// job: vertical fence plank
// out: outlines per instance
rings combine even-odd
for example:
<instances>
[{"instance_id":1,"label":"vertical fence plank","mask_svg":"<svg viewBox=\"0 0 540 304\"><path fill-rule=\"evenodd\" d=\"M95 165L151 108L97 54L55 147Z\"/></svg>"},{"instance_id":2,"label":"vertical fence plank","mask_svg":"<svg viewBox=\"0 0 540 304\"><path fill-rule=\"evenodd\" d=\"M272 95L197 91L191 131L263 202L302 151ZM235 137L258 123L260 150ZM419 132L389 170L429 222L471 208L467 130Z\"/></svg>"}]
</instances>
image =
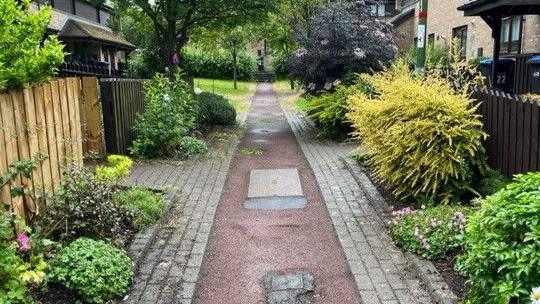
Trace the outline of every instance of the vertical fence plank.
<instances>
[{"instance_id":1,"label":"vertical fence plank","mask_svg":"<svg viewBox=\"0 0 540 304\"><path fill-rule=\"evenodd\" d=\"M60 167L65 167L67 163L66 162L66 156L68 151L66 151L66 139L64 133L64 128L62 118L62 112L61 99L60 95L59 90L66 87L60 85L61 80L57 80L51 83L52 93L52 102L54 109L53 113L54 115L54 121L56 136L56 141L55 145L57 148L58 162ZM59 171L62 173L62 170Z\"/></svg>"},{"instance_id":2,"label":"vertical fence plank","mask_svg":"<svg viewBox=\"0 0 540 304\"><path fill-rule=\"evenodd\" d=\"M532 113L531 118L531 156L530 169L532 171L536 171L540 170L540 157L539 153L540 135L539 129L540 127L540 108L537 102L534 102L531 106Z\"/></svg>"},{"instance_id":3,"label":"vertical fence plank","mask_svg":"<svg viewBox=\"0 0 540 304\"><path fill-rule=\"evenodd\" d=\"M10 164L15 161L24 159L24 153L28 151L28 147L19 143L22 142L22 137L24 134L24 125L23 116L21 112L22 104L20 101L22 98L21 94L9 94L9 102L6 103L5 112L6 112L4 118L11 121L7 127L12 130L11 135L7 144L6 154L8 163ZM26 214L22 197L12 198L12 203L13 211L20 215L24 215ZM21 179L17 179L15 183L16 186L20 186L22 183Z\"/></svg>"},{"instance_id":4,"label":"vertical fence plank","mask_svg":"<svg viewBox=\"0 0 540 304\"><path fill-rule=\"evenodd\" d=\"M523 106L523 135L523 159L522 172L529 172L531 167L530 164L531 138L531 124L532 108L532 104L529 100L525 100Z\"/></svg>"},{"instance_id":5,"label":"vertical fence plank","mask_svg":"<svg viewBox=\"0 0 540 304\"><path fill-rule=\"evenodd\" d=\"M60 177L62 172L59 157L58 141L57 132L58 127L55 123L55 108L53 95L53 86L56 86L56 82L51 82L53 83L48 83L43 86L44 95L44 99L45 117L47 128L47 137L48 149L49 161L51 173L51 183L52 189L54 192L59 184Z\"/></svg>"},{"instance_id":6,"label":"vertical fence plank","mask_svg":"<svg viewBox=\"0 0 540 304\"><path fill-rule=\"evenodd\" d=\"M28 88L23 90L23 96L25 112L26 127L27 131L29 151L29 158L36 156L40 150L39 146L37 130L36 110L35 105L33 90L32 88ZM42 181L43 173L41 167L42 166L38 166L34 173L34 181L28 181L33 183L33 187L42 188L43 186L43 179Z\"/></svg>"},{"instance_id":7,"label":"vertical fence plank","mask_svg":"<svg viewBox=\"0 0 540 304\"><path fill-rule=\"evenodd\" d=\"M89 152L91 151L101 156L105 156L103 129L104 127L102 121L102 111L99 98L99 88L97 78L93 77L82 77L82 96L81 100L84 100L84 106L85 108L80 111L86 113L86 121L85 122L86 128L84 136L87 143L87 148L84 152Z\"/></svg>"},{"instance_id":8,"label":"vertical fence plank","mask_svg":"<svg viewBox=\"0 0 540 304\"><path fill-rule=\"evenodd\" d=\"M9 157L10 153L13 153L11 149L12 147L12 133L11 133L14 128L11 124L13 122L12 117L13 113L9 111L12 106L10 106L12 102L10 96L4 94L0 96L0 175L8 171L8 166L10 163ZM12 205L12 202L10 194L10 188L6 185L0 189L0 202L3 202Z\"/></svg>"},{"instance_id":9,"label":"vertical fence plank","mask_svg":"<svg viewBox=\"0 0 540 304\"><path fill-rule=\"evenodd\" d=\"M63 130L63 144L65 153L64 158L64 164L67 165L70 163L73 158L72 140L70 126L69 122L70 118L68 104L67 88L66 79L58 79L59 88L58 92L59 94L60 116L60 124Z\"/></svg>"},{"instance_id":10,"label":"vertical fence plank","mask_svg":"<svg viewBox=\"0 0 540 304\"><path fill-rule=\"evenodd\" d=\"M47 154L47 158L43 162L40 167L41 167L43 187L48 192L53 191L51 170L50 163L50 155L48 146L47 125L45 110L44 86L40 86L33 89L36 114L36 128L38 139L39 151L43 153Z\"/></svg>"},{"instance_id":11,"label":"vertical fence plank","mask_svg":"<svg viewBox=\"0 0 540 304\"><path fill-rule=\"evenodd\" d=\"M67 87L68 105L68 109L70 117L69 121L72 140L71 143L71 148L73 152L73 158L72 160L74 164L82 165L83 156L82 155L82 144L81 125L79 103L79 78L67 78Z\"/></svg>"},{"instance_id":12,"label":"vertical fence plank","mask_svg":"<svg viewBox=\"0 0 540 304\"><path fill-rule=\"evenodd\" d=\"M508 175L514 175L516 172L516 158L517 154L516 151L516 147L517 119L517 103L513 99L508 96L505 96L507 107L508 105L508 122L509 120L508 129L508 150L506 161L508 165L507 169L508 171Z\"/></svg>"}]
</instances>

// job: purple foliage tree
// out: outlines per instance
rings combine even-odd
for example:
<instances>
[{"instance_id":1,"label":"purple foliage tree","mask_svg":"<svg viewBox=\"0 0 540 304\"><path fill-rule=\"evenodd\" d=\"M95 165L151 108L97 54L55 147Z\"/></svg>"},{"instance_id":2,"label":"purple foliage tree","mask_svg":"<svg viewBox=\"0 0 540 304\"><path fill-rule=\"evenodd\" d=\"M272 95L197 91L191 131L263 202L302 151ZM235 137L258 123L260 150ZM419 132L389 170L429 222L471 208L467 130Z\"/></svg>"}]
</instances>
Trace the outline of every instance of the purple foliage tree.
<instances>
[{"instance_id":1,"label":"purple foliage tree","mask_svg":"<svg viewBox=\"0 0 540 304\"><path fill-rule=\"evenodd\" d=\"M397 49L391 28L387 23L375 19L370 13L370 7L363 1L334 1L319 7L306 26L296 29L295 36L299 47L293 55L290 61L290 72L292 77L301 81L305 89L310 92L321 90L332 90L334 81L344 78L348 73L379 71L397 56Z\"/></svg>"}]
</instances>

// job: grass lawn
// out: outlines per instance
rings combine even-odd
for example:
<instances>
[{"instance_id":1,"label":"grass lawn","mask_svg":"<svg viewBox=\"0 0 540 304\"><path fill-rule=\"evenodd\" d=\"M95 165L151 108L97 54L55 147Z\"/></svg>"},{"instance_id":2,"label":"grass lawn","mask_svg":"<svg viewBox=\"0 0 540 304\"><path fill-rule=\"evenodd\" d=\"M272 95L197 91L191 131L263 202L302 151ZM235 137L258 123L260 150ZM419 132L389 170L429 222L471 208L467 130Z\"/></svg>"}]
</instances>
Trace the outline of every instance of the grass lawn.
<instances>
[{"instance_id":1,"label":"grass lawn","mask_svg":"<svg viewBox=\"0 0 540 304\"><path fill-rule=\"evenodd\" d=\"M306 111L308 108L308 100L301 95L302 91L297 89L291 90L290 85L290 80L279 80L274 83L274 88L280 97L282 101L288 104L293 106L297 109L301 111Z\"/></svg>"},{"instance_id":2,"label":"grass lawn","mask_svg":"<svg viewBox=\"0 0 540 304\"><path fill-rule=\"evenodd\" d=\"M254 93L256 85L255 82L250 82L238 81L238 89L234 89L232 80L221 80L213 79L195 78L194 83L195 87L207 92L212 92L219 95L225 96L235 108L238 113L246 113L249 109L249 102Z\"/></svg>"}]
</instances>

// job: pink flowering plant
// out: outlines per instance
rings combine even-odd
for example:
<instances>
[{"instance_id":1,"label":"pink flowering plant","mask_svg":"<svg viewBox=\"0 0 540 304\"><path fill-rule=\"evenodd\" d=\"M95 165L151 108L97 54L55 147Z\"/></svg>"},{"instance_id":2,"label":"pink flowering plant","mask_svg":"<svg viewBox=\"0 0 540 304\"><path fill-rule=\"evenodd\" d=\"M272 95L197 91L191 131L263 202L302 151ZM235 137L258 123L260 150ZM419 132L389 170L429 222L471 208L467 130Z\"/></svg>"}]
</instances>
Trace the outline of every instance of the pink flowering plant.
<instances>
[{"instance_id":1,"label":"pink flowering plant","mask_svg":"<svg viewBox=\"0 0 540 304\"><path fill-rule=\"evenodd\" d=\"M461 239L467 220L467 216L471 211L471 207L442 205L434 207L423 207L415 211L409 207L392 212L392 220L389 222L391 235L397 245L409 251L420 255L431 260L437 260L442 258L449 252L459 248L462 244Z\"/></svg>"}]
</instances>

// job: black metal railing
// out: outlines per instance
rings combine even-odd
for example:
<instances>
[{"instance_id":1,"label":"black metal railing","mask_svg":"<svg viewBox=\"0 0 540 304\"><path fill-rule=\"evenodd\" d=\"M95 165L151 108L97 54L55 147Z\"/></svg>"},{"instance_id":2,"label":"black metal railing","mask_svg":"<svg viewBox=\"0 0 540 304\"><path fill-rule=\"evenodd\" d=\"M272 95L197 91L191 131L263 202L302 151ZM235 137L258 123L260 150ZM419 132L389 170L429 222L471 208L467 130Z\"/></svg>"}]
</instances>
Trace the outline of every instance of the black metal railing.
<instances>
[{"instance_id":1,"label":"black metal railing","mask_svg":"<svg viewBox=\"0 0 540 304\"><path fill-rule=\"evenodd\" d=\"M72 60L66 60L61 66L58 71L56 76L60 77L79 76L94 76L100 78L107 78L111 77L120 78L124 77L124 69L109 69L109 64L102 62L84 62Z\"/></svg>"}]
</instances>

